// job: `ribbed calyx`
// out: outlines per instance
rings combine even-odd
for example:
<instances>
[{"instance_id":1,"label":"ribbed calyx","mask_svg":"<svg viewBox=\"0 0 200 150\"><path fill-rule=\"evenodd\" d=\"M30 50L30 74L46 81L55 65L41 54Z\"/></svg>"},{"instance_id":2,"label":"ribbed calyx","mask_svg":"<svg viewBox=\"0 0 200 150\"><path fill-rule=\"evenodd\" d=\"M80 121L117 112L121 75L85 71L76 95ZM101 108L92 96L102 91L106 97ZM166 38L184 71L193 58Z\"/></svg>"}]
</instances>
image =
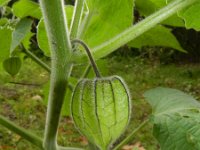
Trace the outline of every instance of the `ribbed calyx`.
<instances>
[{"instance_id":1,"label":"ribbed calyx","mask_svg":"<svg viewBox=\"0 0 200 150\"><path fill-rule=\"evenodd\" d=\"M116 76L111 76L111 77L88 79L83 79L79 81L73 93L71 106L72 116L75 124L82 134L86 136L90 142L98 146L102 150L108 149L109 145L115 141L123 132L125 130L130 118L130 97L129 92L124 82L120 77Z\"/></svg>"}]
</instances>

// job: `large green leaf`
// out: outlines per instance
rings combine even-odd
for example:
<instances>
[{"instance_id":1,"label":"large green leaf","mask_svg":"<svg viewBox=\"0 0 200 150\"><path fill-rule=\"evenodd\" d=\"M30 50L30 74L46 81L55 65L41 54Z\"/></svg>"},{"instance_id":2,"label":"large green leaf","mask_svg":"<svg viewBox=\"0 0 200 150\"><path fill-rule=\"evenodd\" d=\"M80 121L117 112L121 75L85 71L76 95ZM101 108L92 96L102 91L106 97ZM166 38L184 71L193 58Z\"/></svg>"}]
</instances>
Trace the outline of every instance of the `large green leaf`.
<instances>
[{"instance_id":1,"label":"large green leaf","mask_svg":"<svg viewBox=\"0 0 200 150\"><path fill-rule=\"evenodd\" d=\"M34 32L33 34L31 31L27 33L22 42L24 47L26 48L24 49L28 49L26 50L30 49L31 41L30 39L34 36Z\"/></svg>"},{"instance_id":2,"label":"large green leaf","mask_svg":"<svg viewBox=\"0 0 200 150\"><path fill-rule=\"evenodd\" d=\"M132 25L133 17L133 0L121 0L116 2L115 0L109 1L110 2L100 0L102 1L87 0L90 11L89 17L90 19L88 26L89 27L86 27L84 32L83 39L85 41L89 44L90 47L96 46L101 43L104 42L113 37L127 28ZM38 26L38 30L37 37L40 48L45 51L45 54L48 55L50 54L49 49L49 45L48 45L46 33L43 21L41 21ZM69 6L66 9L67 16L69 20L68 21L69 24L72 16L73 9L73 7Z\"/></svg>"},{"instance_id":3,"label":"large green leaf","mask_svg":"<svg viewBox=\"0 0 200 150\"><path fill-rule=\"evenodd\" d=\"M87 2L89 9L89 23L84 32L82 38L91 48L96 46L112 38L117 35L124 30L132 25L133 19L133 12L134 0L108 0L110 1L104 0L87 0Z\"/></svg>"},{"instance_id":4,"label":"large green leaf","mask_svg":"<svg viewBox=\"0 0 200 150\"><path fill-rule=\"evenodd\" d=\"M12 36L12 29L8 27L1 28L0 26L0 70L4 69L3 68L3 63L2 63L5 59L9 57L10 53L10 47Z\"/></svg>"},{"instance_id":5,"label":"large green leaf","mask_svg":"<svg viewBox=\"0 0 200 150\"><path fill-rule=\"evenodd\" d=\"M4 27L6 28L0 28L0 54L1 52L0 58L0 62L2 62L2 60L8 57L9 57L10 53L10 48L12 36L12 29L8 27Z\"/></svg>"},{"instance_id":6,"label":"large green leaf","mask_svg":"<svg viewBox=\"0 0 200 150\"><path fill-rule=\"evenodd\" d=\"M41 19L37 27L37 37L38 45L43 51L46 56L50 56L50 49L49 45L46 31L44 23L44 21L45 20Z\"/></svg>"},{"instance_id":7,"label":"large green leaf","mask_svg":"<svg viewBox=\"0 0 200 150\"><path fill-rule=\"evenodd\" d=\"M32 20L27 18L22 18L24 19L20 20L16 26L14 31L13 32L12 37L12 41L10 50L11 54L15 49L24 39L30 31L31 30Z\"/></svg>"},{"instance_id":8,"label":"large green leaf","mask_svg":"<svg viewBox=\"0 0 200 150\"><path fill-rule=\"evenodd\" d=\"M39 19L40 19L42 15L41 12L39 5L39 4L34 2L30 0L19 0L18 2L14 3L13 8L12 6L14 15L20 18L23 18L29 16Z\"/></svg>"},{"instance_id":9,"label":"large green leaf","mask_svg":"<svg viewBox=\"0 0 200 150\"><path fill-rule=\"evenodd\" d=\"M166 0L136 0L136 7L140 14L141 15L146 17L150 15L158 10L163 7L167 5ZM183 19L182 19L176 14L162 22L162 24L174 26L183 27L185 26Z\"/></svg>"},{"instance_id":10,"label":"large green leaf","mask_svg":"<svg viewBox=\"0 0 200 150\"><path fill-rule=\"evenodd\" d=\"M50 47L49 47L47 35L46 30L45 28L43 19L41 19L38 25L37 30L37 38L38 44L40 48L41 49L43 50L46 56L50 56ZM69 5L68 4L65 8L66 15L67 17L68 27L70 27L71 19L72 21L73 10L73 6Z\"/></svg>"},{"instance_id":11,"label":"large green leaf","mask_svg":"<svg viewBox=\"0 0 200 150\"><path fill-rule=\"evenodd\" d=\"M188 28L192 28L199 31L200 29L200 20L197 18L199 18L200 10L200 1L195 2L197 3L192 4L194 5L188 7L184 9L179 12L178 11L178 15L173 15L175 16L171 17L163 22L163 24L175 26L185 26ZM173 0L136 0L136 6L139 11L142 15L147 16L159 9L165 6L172 1L175 1ZM184 19L184 23L183 21Z\"/></svg>"},{"instance_id":12,"label":"large green leaf","mask_svg":"<svg viewBox=\"0 0 200 150\"><path fill-rule=\"evenodd\" d=\"M176 38L171 32L171 30L163 26L159 25L146 32L142 35L137 38L129 43L128 45L132 47L139 48L141 48L143 46L160 46L171 47L180 51L185 51L180 45Z\"/></svg>"},{"instance_id":13,"label":"large green leaf","mask_svg":"<svg viewBox=\"0 0 200 150\"><path fill-rule=\"evenodd\" d=\"M152 120L154 127L154 135L159 142L162 150L200 150L200 103L196 101L193 97L182 92L178 90L167 88L156 88L146 92L144 95L146 99L151 105L153 109Z\"/></svg>"},{"instance_id":14,"label":"large green leaf","mask_svg":"<svg viewBox=\"0 0 200 150\"><path fill-rule=\"evenodd\" d=\"M11 0L0 0L0 7L5 5Z\"/></svg>"},{"instance_id":15,"label":"large green leaf","mask_svg":"<svg viewBox=\"0 0 200 150\"><path fill-rule=\"evenodd\" d=\"M0 18L0 27L4 27L5 26L9 23L9 19L7 18Z\"/></svg>"},{"instance_id":16,"label":"large green leaf","mask_svg":"<svg viewBox=\"0 0 200 150\"><path fill-rule=\"evenodd\" d=\"M200 31L200 21L199 17L200 11L200 1L197 1L197 2L190 6L178 12L178 16L182 18L185 22L185 24L186 28L191 29L191 28L196 30L199 31ZM174 1L172 0L166 0L169 2Z\"/></svg>"},{"instance_id":17,"label":"large green leaf","mask_svg":"<svg viewBox=\"0 0 200 150\"><path fill-rule=\"evenodd\" d=\"M186 27L188 28L192 28L198 31L200 31L200 18L199 20L200 12L200 1L198 2L197 2L190 7L183 10L178 13L180 17L182 17L185 21Z\"/></svg>"}]
</instances>

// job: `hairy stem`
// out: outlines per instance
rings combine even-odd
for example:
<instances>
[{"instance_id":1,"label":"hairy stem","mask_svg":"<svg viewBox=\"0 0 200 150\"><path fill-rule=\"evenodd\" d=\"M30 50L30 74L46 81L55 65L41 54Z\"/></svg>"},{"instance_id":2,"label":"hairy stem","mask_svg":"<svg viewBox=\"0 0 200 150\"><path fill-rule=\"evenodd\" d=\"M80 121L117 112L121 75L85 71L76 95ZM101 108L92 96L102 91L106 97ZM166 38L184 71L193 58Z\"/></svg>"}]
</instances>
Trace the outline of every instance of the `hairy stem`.
<instances>
[{"instance_id":1,"label":"hairy stem","mask_svg":"<svg viewBox=\"0 0 200 150\"><path fill-rule=\"evenodd\" d=\"M64 10L64 0L40 0L41 7L44 18L45 26L47 30L47 33L50 47L52 56L51 66L52 70L51 69L50 90L48 104L45 130L44 145L45 150L58 150L57 141L57 132L61 111L62 106L64 99L66 91L67 81L69 75L71 71L71 58L72 50L67 26L67 22Z\"/></svg>"},{"instance_id":2,"label":"hairy stem","mask_svg":"<svg viewBox=\"0 0 200 150\"><path fill-rule=\"evenodd\" d=\"M71 39L77 38L77 36L79 28L81 21L82 16L84 8L84 0L76 0L74 12L72 21L71 25L71 29L70 34Z\"/></svg>"},{"instance_id":3,"label":"hairy stem","mask_svg":"<svg viewBox=\"0 0 200 150\"><path fill-rule=\"evenodd\" d=\"M85 12L84 11L85 15L84 13L84 19L83 19L79 28L79 29L78 33L77 38L82 39L82 37L85 33L85 31L87 31L90 21L92 17L92 13L91 15L88 7L87 2L86 0L85 0L85 4L84 2L86 10L84 10Z\"/></svg>"},{"instance_id":4,"label":"hairy stem","mask_svg":"<svg viewBox=\"0 0 200 150\"><path fill-rule=\"evenodd\" d=\"M132 141L136 133L146 125L149 121L149 119L146 120L139 125L136 129L131 132L133 133L129 133L131 134L122 141L115 147L114 148L113 150L118 150L124 145Z\"/></svg>"},{"instance_id":5,"label":"hairy stem","mask_svg":"<svg viewBox=\"0 0 200 150\"><path fill-rule=\"evenodd\" d=\"M127 43L143 34L145 32L156 26L159 23L163 21L169 17L173 15L178 11L192 4L199 0L175 0L170 3L170 4L163 8L146 18L142 21L124 31L117 36L100 45L96 47L92 48L93 55L95 59L98 59L103 57L109 54ZM86 61L87 58L85 54L81 53L83 54L78 54L74 56L76 61L80 63Z\"/></svg>"},{"instance_id":6,"label":"hairy stem","mask_svg":"<svg viewBox=\"0 0 200 150\"><path fill-rule=\"evenodd\" d=\"M72 44L77 44L75 43L81 44L84 48L86 52L91 64L96 75L96 77L99 77L97 78L101 77L100 73L96 64L91 53L89 48L83 41L76 39L74 40L72 40Z\"/></svg>"},{"instance_id":7,"label":"hairy stem","mask_svg":"<svg viewBox=\"0 0 200 150\"><path fill-rule=\"evenodd\" d=\"M33 144L42 149L43 149L43 142L41 138L37 136L23 128L16 125L14 122L10 121L4 117L0 115L0 125L2 125L12 131L19 135Z\"/></svg>"}]
</instances>

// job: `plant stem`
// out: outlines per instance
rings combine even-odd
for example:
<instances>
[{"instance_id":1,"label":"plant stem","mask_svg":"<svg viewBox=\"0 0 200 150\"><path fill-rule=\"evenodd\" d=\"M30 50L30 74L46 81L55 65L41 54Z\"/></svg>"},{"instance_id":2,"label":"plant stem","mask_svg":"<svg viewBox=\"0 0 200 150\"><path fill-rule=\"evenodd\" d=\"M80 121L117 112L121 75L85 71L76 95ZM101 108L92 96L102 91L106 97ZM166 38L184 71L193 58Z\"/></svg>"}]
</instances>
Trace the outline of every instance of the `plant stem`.
<instances>
[{"instance_id":1,"label":"plant stem","mask_svg":"<svg viewBox=\"0 0 200 150\"><path fill-rule=\"evenodd\" d=\"M45 129L44 146L45 150L58 150L57 141L57 131L59 123L62 105L64 100L69 75L71 71L71 67L72 65L71 60L72 50L68 30L67 26L67 22L64 9L64 0L40 0L41 7L44 18L45 25L47 32L50 48L51 49L52 59L51 63L52 67L50 83L50 90L48 103L47 114L46 125Z\"/></svg>"},{"instance_id":2,"label":"plant stem","mask_svg":"<svg viewBox=\"0 0 200 150\"><path fill-rule=\"evenodd\" d=\"M48 72L50 73L51 72L51 68L45 63L42 61L36 56L31 52L29 50L23 49L23 52L34 61L42 67Z\"/></svg>"},{"instance_id":3,"label":"plant stem","mask_svg":"<svg viewBox=\"0 0 200 150\"><path fill-rule=\"evenodd\" d=\"M73 17L71 25L71 29L70 34L71 39L73 39L77 38L77 36L79 28L81 21L82 16L84 8L84 0L76 0L75 7L73 15Z\"/></svg>"},{"instance_id":4,"label":"plant stem","mask_svg":"<svg viewBox=\"0 0 200 150\"><path fill-rule=\"evenodd\" d=\"M113 150L118 150L124 145L130 142L130 140L131 142L137 132L145 126L149 121L149 119L146 120L139 125L136 129L131 132L133 133L129 133L131 134L122 141L115 147L114 148Z\"/></svg>"},{"instance_id":5,"label":"plant stem","mask_svg":"<svg viewBox=\"0 0 200 150\"><path fill-rule=\"evenodd\" d=\"M84 19L82 21L80 26L79 29L78 33L77 38L82 39L82 37L85 33L85 31L87 31L90 21L93 15L90 13L87 3L87 1L85 0L85 4L84 2L86 10L87 11L83 10L85 11L84 14L85 12Z\"/></svg>"},{"instance_id":6,"label":"plant stem","mask_svg":"<svg viewBox=\"0 0 200 150\"><path fill-rule=\"evenodd\" d=\"M175 0L170 3L170 4L163 8L146 18L142 21L124 31L117 36L100 45L96 47L92 48L93 55L95 59L98 59L103 57L109 54L127 43L143 34L145 32L156 26L159 23L163 21L169 17L173 15L178 11L198 1L199 0ZM85 54L83 53L75 55L75 59L78 63L86 61L87 58Z\"/></svg>"},{"instance_id":7,"label":"plant stem","mask_svg":"<svg viewBox=\"0 0 200 150\"><path fill-rule=\"evenodd\" d=\"M14 123L15 122L10 121L4 117L0 115L0 124L12 131L19 135L33 144L42 149L43 149L43 142L41 138L26 130L25 129L18 126Z\"/></svg>"},{"instance_id":8,"label":"plant stem","mask_svg":"<svg viewBox=\"0 0 200 150\"><path fill-rule=\"evenodd\" d=\"M25 86L35 86L36 87L41 86L41 84L37 84L27 83L19 82L11 81L7 83L13 84Z\"/></svg>"},{"instance_id":9,"label":"plant stem","mask_svg":"<svg viewBox=\"0 0 200 150\"><path fill-rule=\"evenodd\" d=\"M83 41L76 39L74 40L72 40L72 44L78 43L82 45L84 48L86 52L91 64L96 75L96 77L100 78L101 76L97 66L94 60L89 48Z\"/></svg>"}]
</instances>

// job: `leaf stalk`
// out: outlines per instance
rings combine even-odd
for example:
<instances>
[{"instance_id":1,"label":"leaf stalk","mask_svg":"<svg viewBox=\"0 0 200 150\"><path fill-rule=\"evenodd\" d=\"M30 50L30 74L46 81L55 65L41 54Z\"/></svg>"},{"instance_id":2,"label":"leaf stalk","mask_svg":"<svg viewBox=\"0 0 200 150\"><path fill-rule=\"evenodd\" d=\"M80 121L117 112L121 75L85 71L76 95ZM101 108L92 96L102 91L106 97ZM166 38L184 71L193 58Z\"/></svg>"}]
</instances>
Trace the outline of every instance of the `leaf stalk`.
<instances>
[{"instance_id":1,"label":"leaf stalk","mask_svg":"<svg viewBox=\"0 0 200 150\"><path fill-rule=\"evenodd\" d=\"M34 61L48 72L50 73L51 72L51 68L45 63L31 52L32 51L26 50L24 47L23 52Z\"/></svg>"},{"instance_id":2,"label":"leaf stalk","mask_svg":"<svg viewBox=\"0 0 200 150\"><path fill-rule=\"evenodd\" d=\"M143 128L149 121L149 119L146 120L139 125L136 129L132 131L128 137L127 137L122 141L115 147L114 148L113 150L118 150L124 145L132 141L132 140L137 132Z\"/></svg>"},{"instance_id":3,"label":"leaf stalk","mask_svg":"<svg viewBox=\"0 0 200 150\"><path fill-rule=\"evenodd\" d=\"M82 16L84 8L84 1L86 0L76 0L75 5L75 7L72 20L70 34L71 39L73 39L77 38L79 28L81 21Z\"/></svg>"},{"instance_id":4,"label":"leaf stalk","mask_svg":"<svg viewBox=\"0 0 200 150\"><path fill-rule=\"evenodd\" d=\"M0 115L0 124L5 127L17 134L19 135L33 144L42 149L43 149L43 142L41 138L37 136L23 128L18 126L19 125L15 125L17 124L13 122Z\"/></svg>"},{"instance_id":5,"label":"leaf stalk","mask_svg":"<svg viewBox=\"0 0 200 150\"><path fill-rule=\"evenodd\" d=\"M100 78L101 76L101 75L97 66L90 51L89 47L82 41L78 39L74 39L76 40L72 40L72 44L73 44L77 43L82 45L86 52L91 64L96 75L96 77Z\"/></svg>"}]
</instances>

